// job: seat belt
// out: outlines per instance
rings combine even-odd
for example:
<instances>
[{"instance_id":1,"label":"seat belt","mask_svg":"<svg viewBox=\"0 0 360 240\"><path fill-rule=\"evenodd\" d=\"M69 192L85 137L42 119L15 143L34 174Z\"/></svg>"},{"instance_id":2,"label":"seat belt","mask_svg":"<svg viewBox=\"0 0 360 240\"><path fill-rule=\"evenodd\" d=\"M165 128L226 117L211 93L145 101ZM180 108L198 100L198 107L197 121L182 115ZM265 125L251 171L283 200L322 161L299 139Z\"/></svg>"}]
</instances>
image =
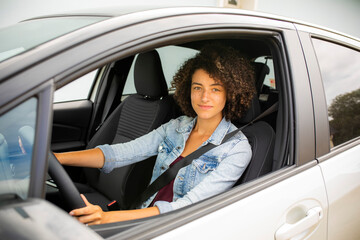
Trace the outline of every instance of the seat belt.
<instances>
[{"instance_id":1,"label":"seat belt","mask_svg":"<svg viewBox=\"0 0 360 240\"><path fill-rule=\"evenodd\" d=\"M200 148L188 155L161 174L154 182L150 184L140 196L131 204L130 209L134 209L151 197L154 194L173 180L176 176L179 170L184 167L190 164L193 160L198 158L202 155L215 147L219 146L225 142L236 134L243 129L257 121L274 112L278 109L278 102L274 104L258 116L250 122L232 132L228 133L223 139L220 145L215 145L210 143Z\"/></svg>"},{"instance_id":2,"label":"seat belt","mask_svg":"<svg viewBox=\"0 0 360 240\"><path fill-rule=\"evenodd\" d=\"M97 127L95 131L96 131L102 126L109 115L110 115L112 107L114 104L116 98L120 96L119 95L120 78L114 69L113 67L110 71L109 76L112 80L110 86L109 85L108 95L106 101L104 105L103 111L100 124Z\"/></svg>"}]
</instances>

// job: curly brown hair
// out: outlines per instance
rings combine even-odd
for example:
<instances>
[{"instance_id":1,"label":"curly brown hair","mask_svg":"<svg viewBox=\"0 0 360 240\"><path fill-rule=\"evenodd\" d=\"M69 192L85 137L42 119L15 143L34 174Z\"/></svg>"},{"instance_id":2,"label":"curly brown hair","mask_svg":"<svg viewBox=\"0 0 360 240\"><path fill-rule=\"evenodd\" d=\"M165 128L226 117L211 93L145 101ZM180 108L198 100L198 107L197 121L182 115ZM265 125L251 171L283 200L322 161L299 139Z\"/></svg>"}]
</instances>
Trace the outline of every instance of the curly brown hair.
<instances>
[{"instance_id":1,"label":"curly brown hair","mask_svg":"<svg viewBox=\"0 0 360 240\"><path fill-rule=\"evenodd\" d=\"M196 114L191 105L191 89L192 77L196 70L202 69L208 73L210 77L222 83L226 90L227 95L225 106L223 110L223 115L228 120L234 121L244 116L251 104L251 102L256 92L255 85L255 74L254 69L249 60L245 56L241 55L238 51L231 47L218 44L210 44L203 47L199 53L196 56L185 61L173 78L172 87L176 88L174 95L174 97L184 114L191 117L195 117Z\"/></svg>"}]
</instances>

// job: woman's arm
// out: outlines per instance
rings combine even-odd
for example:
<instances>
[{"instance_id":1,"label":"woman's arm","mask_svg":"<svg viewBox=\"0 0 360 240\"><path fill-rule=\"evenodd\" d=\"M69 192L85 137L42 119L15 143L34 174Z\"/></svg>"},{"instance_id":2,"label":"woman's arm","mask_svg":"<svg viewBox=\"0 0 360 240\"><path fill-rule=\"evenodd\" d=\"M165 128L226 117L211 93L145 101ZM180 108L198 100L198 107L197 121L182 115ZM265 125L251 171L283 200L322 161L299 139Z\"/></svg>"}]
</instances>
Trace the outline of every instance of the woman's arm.
<instances>
[{"instance_id":1,"label":"woman's arm","mask_svg":"<svg viewBox=\"0 0 360 240\"><path fill-rule=\"evenodd\" d=\"M158 154L158 147L160 143L166 136L166 129L168 126L173 124L171 120L169 122L161 126L147 134L129 142L110 145L106 144L98 146L96 148L88 150L60 153L55 153L55 155L61 164L65 165L82 167L103 168L103 172L110 172L113 168L117 168L135 163L154 155ZM109 164L105 164L105 158L111 162Z\"/></svg>"},{"instance_id":2,"label":"woman's arm","mask_svg":"<svg viewBox=\"0 0 360 240\"><path fill-rule=\"evenodd\" d=\"M81 222L89 225L109 223L136 219L159 215L160 213L157 207L153 207L142 209L131 210L119 211L115 211L103 212L101 208L88 202L84 195L80 194L86 205L86 207L72 210L69 214L75 217Z\"/></svg>"},{"instance_id":3,"label":"woman's arm","mask_svg":"<svg viewBox=\"0 0 360 240\"><path fill-rule=\"evenodd\" d=\"M57 158L61 164L70 166L87 167L98 168L102 168L104 164L105 158L103 153L100 149L96 148L87 150L70 152L62 153L54 153L54 154Z\"/></svg>"}]
</instances>

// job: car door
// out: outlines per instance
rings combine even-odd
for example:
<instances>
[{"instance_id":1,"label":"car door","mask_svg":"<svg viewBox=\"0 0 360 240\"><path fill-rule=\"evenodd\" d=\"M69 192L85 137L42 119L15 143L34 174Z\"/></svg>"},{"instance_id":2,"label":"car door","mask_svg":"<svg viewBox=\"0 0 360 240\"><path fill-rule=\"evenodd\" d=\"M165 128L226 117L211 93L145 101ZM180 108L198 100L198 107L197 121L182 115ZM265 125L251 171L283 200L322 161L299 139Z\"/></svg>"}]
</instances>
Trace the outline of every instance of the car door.
<instances>
[{"instance_id":1,"label":"car door","mask_svg":"<svg viewBox=\"0 0 360 240\"><path fill-rule=\"evenodd\" d=\"M309 34L302 33L301 37L307 57L311 63L316 63L309 67L313 92L317 93L314 99L318 115L316 123L318 129L317 136L317 153L327 190L329 205L329 214L328 239L360 239L359 223L360 219L360 208L359 204L360 196L360 124L360 72L358 67L360 63L360 42L350 38L332 33L327 33L318 29L308 28Z\"/></svg>"}]
</instances>

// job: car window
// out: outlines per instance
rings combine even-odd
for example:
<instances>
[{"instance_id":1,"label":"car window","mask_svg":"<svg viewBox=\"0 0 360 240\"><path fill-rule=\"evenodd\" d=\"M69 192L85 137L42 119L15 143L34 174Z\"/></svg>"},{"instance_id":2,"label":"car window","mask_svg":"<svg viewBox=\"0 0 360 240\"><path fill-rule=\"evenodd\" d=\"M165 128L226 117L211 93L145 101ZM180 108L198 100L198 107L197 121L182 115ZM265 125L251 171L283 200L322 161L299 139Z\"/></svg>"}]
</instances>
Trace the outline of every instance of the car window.
<instances>
[{"instance_id":1,"label":"car window","mask_svg":"<svg viewBox=\"0 0 360 240\"><path fill-rule=\"evenodd\" d=\"M92 86L96 76L98 70L95 70L75 80L61 88L55 91L54 96L54 103L70 101L81 100L88 99L90 92Z\"/></svg>"},{"instance_id":2,"label":"car window","mask_svg":"<svg viewBox=\"0 0 360 240\"><path fill-rule=\"evenodd\" d=\"M91 17L85 16L79 17L70 17L48 18L28 20L5 28L0 29L0 37L1 41L0 50L0 62L26 51L55 38L91 24L104 20L107 17Z\"/></svg>"},{"instance_id":3,"label":"car window","mask_svg":"<svg viewBox=\"0 0 360 240\"><path fill-rule=\"evenodd\" d=\"M11 110L0 116L0 195L7 194L15 194L25 199L27 195L29 187L30 173L32 155L34 138L34 133L36 118L37 102L37 98L32 98L19 105Z\"/></svg>"},{"instance_id":4,"label":"car window","mask_svg":"<svg viewBox=\"0 0 360 240\"><path fill-rule=\"evenodd\" d=\"M265 109L269 107L277 101L278 97L278 92L276 86L275 76L274 69L273 60L271 56L261 56L256 58L254 62L258 64L256 69L255 67L255 69L257 77L256 88L257 86L258 95L260 103L261 104L263 109ZM261 62L264 66L259 65Z\"/></svg>"},{"instance_id":5,"label":"car window","mask_svg":"<svg viewBox=\"0 0 360 240\"><path fill-rule=\"evenodd\" d=\"M334 43L317 39L313 39L313 42L321 71L328 109L328 115L330 127L330 145L333 147L360 136L360 52Z\"/></svg>"},{"instance_id":6,"label":"car window","mask_svg":"<svg viewBox=\"0 0 360 240\"><path fill-rule=\"evenodd\" d=\"M273 59L271 57L265 56L261 56L263 57L259 57L254 61L257 62L263 63L268 66L269 69L269 73L265 75L265 76L264 80L263 85L266 86L271 89L276 89L275 79L273 63Z\"/></svg>"},{"instance_id":7,"label":"car window","mask_svg":"<svg viewBox=\"0 0 360 240\"><path fill-rule=\"evenodd\" d=\"M169 89L171 88L171 82L173 77L183 62L188 59L194 56L198 51L196 50L183 47L173 46L168 46L164 47L155 49L159 52L160 57L165 78ZM136 90L134 84L134 64L137 58L135 57L126 81L126 83L123 91L123 95L135 94Z\"/></svg>"}]
</instances>

